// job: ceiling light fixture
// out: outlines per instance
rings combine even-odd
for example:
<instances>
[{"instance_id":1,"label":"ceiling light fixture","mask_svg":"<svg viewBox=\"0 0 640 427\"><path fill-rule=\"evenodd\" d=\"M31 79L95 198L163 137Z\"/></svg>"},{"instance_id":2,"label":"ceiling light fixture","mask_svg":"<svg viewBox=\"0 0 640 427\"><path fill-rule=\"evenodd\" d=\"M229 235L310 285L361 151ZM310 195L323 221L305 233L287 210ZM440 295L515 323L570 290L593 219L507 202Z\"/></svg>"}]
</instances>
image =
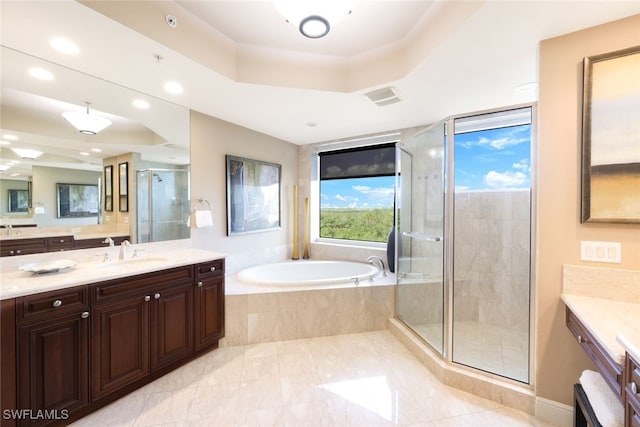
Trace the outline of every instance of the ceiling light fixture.
<instances>
[{"instance_id":1,"label":"ceiling light fixture","mask_svg":"<svg viewBox=\"0 0 640 427\"><path fill-rule=\"evenodd\" d=\"M64 54L71 55L76 55L79 53L79 49L75 43L65 38L59 37L50 40L50 46L60 52Z\"/></svg>"},{"instance_id":2,"label":"ceiling light fixture","mask_svg":"<svg viewBox=\"0 0 640 427\"><path fill-rule=\"evenodd\" d=\"M54 77L52 73L47 70L43 69L44 68L33 67L28 70L29 75L30 75L38 80L47 81L53 80Z\"/></svg>"},{"instance_id":3,"label":"ceiling light fixture","mask_svg":"<svg viewBox=\"0 0 640 427\"><path fill-rule=\"evenodd\" d=\"M33 160L37 158L43 154L43 152L31 149L11 148L12 151L17 155L24 159Z\"/></svg>"},{"instance_id":4,"label":"ceiling light fixture","mask_svg":"<svg viewBox=\"0 0 640 427\"><path fill-rule=\"evenodd\" d=\"M68 112L62 113L62 116L82 134L90 135L94 135L111 125L111 121L105 118L90 114L89 108L90 102L86 102L86 113L76 112Z\"/></svg>"},{"instance_id":5,"label":"ceiling light fixture","mask_svg":"<svg viewBox=\"0 0 640 427\"><path fill-rule=\"evenodd\" d=\"M183 93L183 88L178 82L172 81L170 81L165 83L164 88L166 92L173 94L179 94Z\"/></svg>"},{"instance_id":6,"label":"ceiling light fixture","mask_svg":"<svg viewBox=\"0 0 640 427\"><path fill-rule=\"evenodd\" d=\"M135 99L132 103L133 106L139 109L148 109L150 105L149 104L146 100L140 99Z\"/></svg>"},{"instance_id":7,"label":"ceiling light fixture","mask_svg":"<svg viewBox=\"0 0 640 427\"><path fill-rule=\"evenodd\" d=\"M340 0L310 0L306 1L294 0L279 0L274 2L274 6L279 13L286 19L286 21L295 25L304 36L314 39L321 38L327 35L332 27L334 27L338 22L351 13L352 7L352 2Z\"/></svg>"}]
</instances>

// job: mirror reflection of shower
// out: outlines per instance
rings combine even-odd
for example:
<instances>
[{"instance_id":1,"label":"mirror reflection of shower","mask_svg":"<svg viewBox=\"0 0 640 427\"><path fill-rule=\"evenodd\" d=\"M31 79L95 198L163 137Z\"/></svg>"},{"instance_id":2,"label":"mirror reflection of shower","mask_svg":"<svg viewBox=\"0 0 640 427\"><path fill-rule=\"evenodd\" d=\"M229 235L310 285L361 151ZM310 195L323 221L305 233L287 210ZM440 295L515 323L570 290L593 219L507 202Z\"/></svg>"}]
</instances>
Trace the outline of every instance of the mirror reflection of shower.
<instances>
[{"instance_id":1,"label":"mirror reflection of shower","mask_svg":"<svg viewBox=\"0 0 640 427\"><path fill-rule=\"evenodd\" d=\"M150 168L137 171L137 241L141 243L189 238L190 232L187 222L190 213L189 188L189 169L170 169Z\"/></svg>"}]
</instances>

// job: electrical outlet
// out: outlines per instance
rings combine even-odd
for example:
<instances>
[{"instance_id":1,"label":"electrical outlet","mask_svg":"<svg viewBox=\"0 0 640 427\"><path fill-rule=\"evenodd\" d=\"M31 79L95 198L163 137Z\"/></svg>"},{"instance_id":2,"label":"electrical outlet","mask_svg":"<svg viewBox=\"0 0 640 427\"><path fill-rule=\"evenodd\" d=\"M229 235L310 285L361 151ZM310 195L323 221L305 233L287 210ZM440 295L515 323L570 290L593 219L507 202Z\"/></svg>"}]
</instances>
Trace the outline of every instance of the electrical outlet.
<instances>
[{"instance_id":1,"label":"electrical outlet","mask_svg":"<svg viewBox=\"0 0 640 427\"><path fill-rule=\"evenodd\" d=\"M612 263L621 263L621 244L618 242L607 242L585 241L581 241L581 254L580 259L583 261L588 261Z\"/></svg>"}]
</instances>

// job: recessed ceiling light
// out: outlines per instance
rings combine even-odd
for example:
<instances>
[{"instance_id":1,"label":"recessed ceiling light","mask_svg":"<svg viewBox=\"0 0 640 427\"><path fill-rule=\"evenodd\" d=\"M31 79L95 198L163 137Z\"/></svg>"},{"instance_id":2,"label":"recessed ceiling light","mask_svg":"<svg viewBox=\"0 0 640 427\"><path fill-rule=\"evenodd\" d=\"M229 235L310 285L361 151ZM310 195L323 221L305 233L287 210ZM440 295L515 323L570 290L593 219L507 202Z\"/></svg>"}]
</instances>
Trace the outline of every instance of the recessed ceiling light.
<instances>
[{"instance_id":1,"label":"recessed ceiling light","mask_svg":"<svg viewBox=\"0 0 640 427\"><path fill-rule=\"evenodd\" d=\"M79 49L75 43L68 39L62 37L58 37L50 40L50 46L60 52L64 54L71 55L76 55L79 53Z\"/></svg>"},{"instance_id":2,"label":"recessed ceiling light","mask_svg":"<svg viewBox=\"0 0 640 427\"><path fill-rule=\"evenodd\" d=\"M52 73L47 70L43 69L44 68L33 67L28 70L29 75L39 80L48 81L53 80L54 77Z\"/></svg>"},{"instance_id":3,"label":"recessed ceiling light","mask_svg":"<svg viewBox=\"0 0 640 427\"><path fill-rule=\"evenodd\" d=\"M19 138L15 135L11 134L4 134L3 137L3 139L10 141L17 141L18 139Z\"/></svg>"},{"instance_id":4,"label":"recessed ceiling light","mask_svg":"<svg viewBox=\"0 0 640 427\"><path fill-rule=\"evenodd\" d=\"M149 107L149 103L146 101L142 99L137 99L132 102L133 107L134 106L140 109L148 109Z\"/></svg>"},{"instance_id":5,"label":"recessed ceiling light","mask_svg":"<svg viewBox=\"0 0 640 427\"><path fill-rule=\"evenodd\" d=\"M14 177L20 176L20 173L14 173L9 176Z\"/></svg>"},{"instance_id":6,"label":"recessed ceiling light","mask_svg":"<svg viewBox=\"0 0 640 427\"><path fill-rule=\"evenodd\" d=\"M80 152L79 154L83 156L88 156L91 154L87 152Z\"/></svg>"},{"instance_id":7,"label":"recessed ceiling light","mask_svg":"<svg viewBox=\"0 0 640 427\"><path fill-rule=\"evenodd\" d=\"M9 169L11 167L8 165L0 165L0 171L5 171Z\"/></svg>"},{"instance_id":8,"label":"recessed ceiling light","mask_svg":"<svg viewBox=\"0 0 640 427\"><path fill-rule=\"evenodd\" d=\"M178 82L172 81L170 81L165 83L164 88L168 93L175 94L179 94L183 93L183 87Z\"/></svg>"},{"instance_id":9,"label":"recessed ceiling light","mask_svg":"<svg viewBox=\"0 0 640 427\"><path fill-rule=\"evenodd\" d=\"M91 151L96 153L100 153L103 151L99 148L92 148Z\"/></svg>"},{"instance_id":10,"label":"recessed ceiling light","mask_svg":"<svg viewBox=\"0 0 640 427\"><path fill-rule=\"evenodd\" d=\"M4 140L0 140L0 145L10 145L10 142Z\"/></svg>"},{"instance_id":11,"label":"recessed ceiling light","mask_svg":"<svg viewBox=\"0 0 640 427\"><path fill-rule=\"evenodd\" d=\"M8 163L12 165L18 164L21 162L17 160L12 160L8 162Z\"/></svg>"},{"instance_id":12,"label":"recessed ceiling light","mask_svg":"<svg viewBox=\"0 0 640 427\"><path fill-rule=\"evenodd\" d=\"M19 156L24 159L28 159L32 160L37 158L43 154L44 153L36 150L29 149L11 148L12 151Z\"/></svg>"}]
</instances>

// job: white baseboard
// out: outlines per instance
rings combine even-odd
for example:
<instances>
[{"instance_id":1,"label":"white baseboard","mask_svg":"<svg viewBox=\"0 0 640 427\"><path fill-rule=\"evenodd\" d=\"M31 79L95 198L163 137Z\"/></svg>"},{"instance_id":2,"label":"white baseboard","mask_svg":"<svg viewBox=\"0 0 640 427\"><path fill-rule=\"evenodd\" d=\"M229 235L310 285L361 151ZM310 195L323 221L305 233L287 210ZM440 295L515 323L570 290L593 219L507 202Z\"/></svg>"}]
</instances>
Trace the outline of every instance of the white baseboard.
<instances>
[{"instance_id":1,"label":"white baseboard","mask_svg":"<svg viewBox=\"0 0 640 427\"><path fill-rule=\"evenodd\" d=\"M569 427L573 426L573 407L551 400L538 397L536 399L535 416L540 420L558 427Z\"/></svg>"}]
</instances>

